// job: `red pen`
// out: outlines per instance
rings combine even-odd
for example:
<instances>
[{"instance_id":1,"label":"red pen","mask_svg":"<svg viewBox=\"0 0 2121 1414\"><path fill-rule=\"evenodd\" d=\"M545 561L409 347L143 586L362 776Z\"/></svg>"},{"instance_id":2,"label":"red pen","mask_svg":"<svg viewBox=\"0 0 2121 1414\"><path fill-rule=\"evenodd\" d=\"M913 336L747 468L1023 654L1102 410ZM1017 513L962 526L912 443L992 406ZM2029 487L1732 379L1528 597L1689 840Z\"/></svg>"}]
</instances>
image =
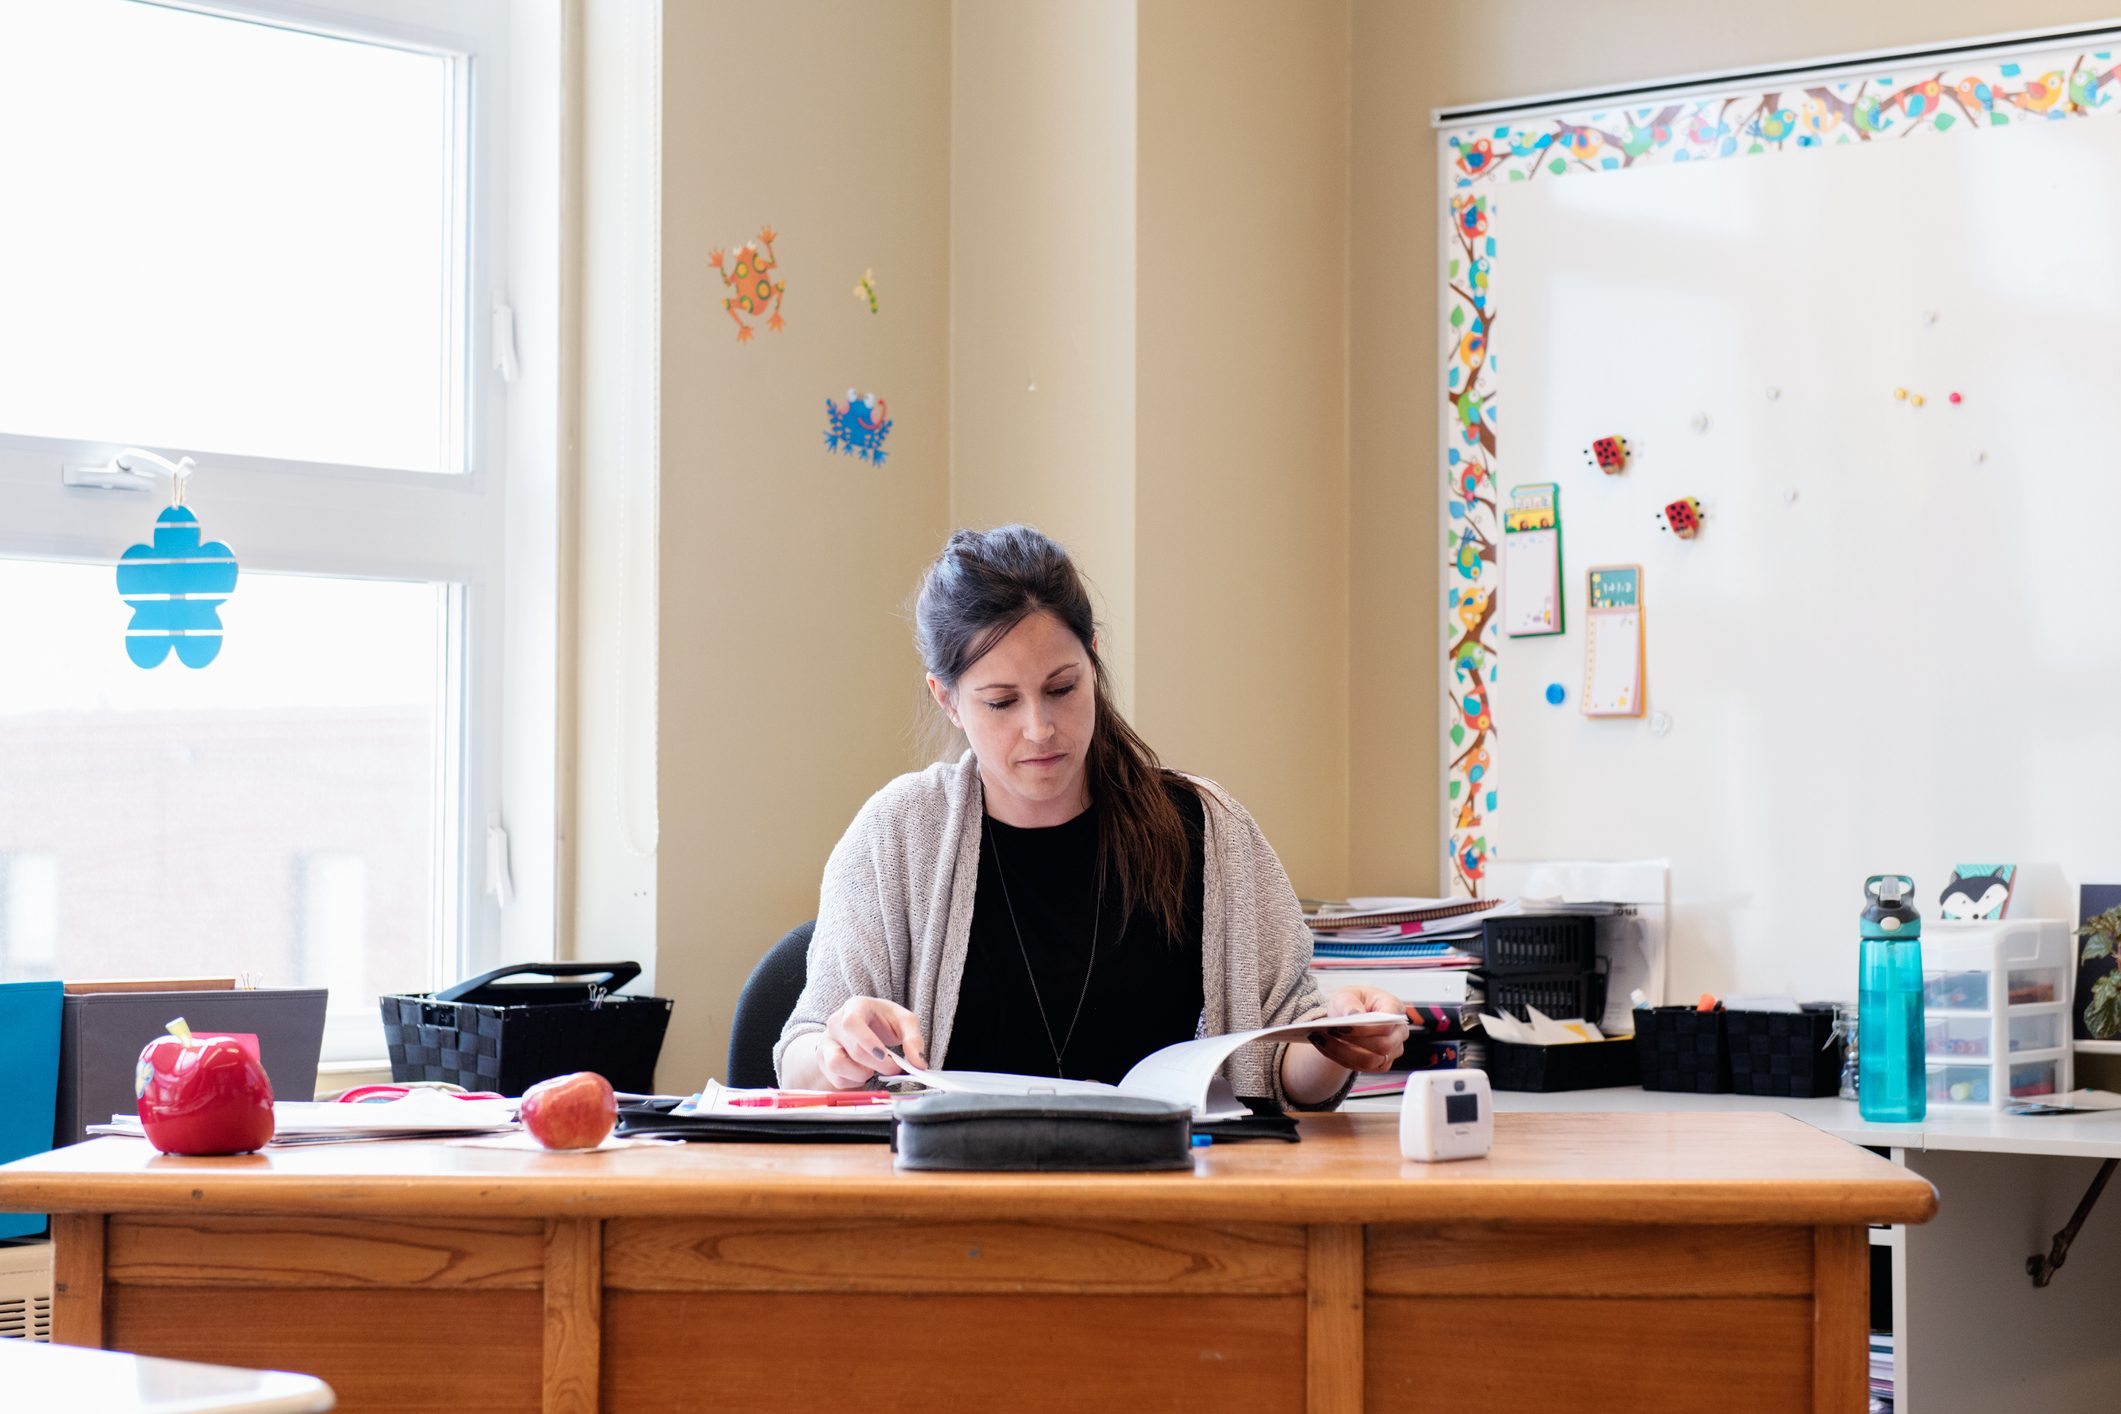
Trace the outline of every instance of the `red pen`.
<instances>
[{"instance_id":1,"label":"red pen","mask_svg":"<svg viewBox=\"0 0 2121 1414\"><path fill-rule=\"evenodd\" d=\"M768 1094L731 1097L728 1102L732 1107L782 1108L844 1106L886 1104L893 1098L889 1091L849 1091L814 1094Z\"/></svg>"}]
</instances>

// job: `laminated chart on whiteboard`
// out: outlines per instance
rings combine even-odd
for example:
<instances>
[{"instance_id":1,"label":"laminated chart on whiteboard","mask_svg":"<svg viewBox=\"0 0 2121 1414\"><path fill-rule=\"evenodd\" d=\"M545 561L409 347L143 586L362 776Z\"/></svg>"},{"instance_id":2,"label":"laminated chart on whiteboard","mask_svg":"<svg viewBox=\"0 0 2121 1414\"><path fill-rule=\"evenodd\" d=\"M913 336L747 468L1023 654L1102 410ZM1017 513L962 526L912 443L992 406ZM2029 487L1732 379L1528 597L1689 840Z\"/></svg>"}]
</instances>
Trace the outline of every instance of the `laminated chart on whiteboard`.
<instances>
[{"instance_id":1,"label":"laminated chart on whiteboard","mask_svg":"<svg viewBox=\"0 0 2121 1414\"><path fill-rule=\"evenodd\" d=\"M1593 566L1588 572L1587 625L1583 711L1586 716L1642 717L1645 693L1643 609L1641 598L1641 569L1637 566Z\"/></svg>"},{"instance_id":2,"label":"laminated chart on whiteboard","mask_svg":"<svg viewBox=\"0 0 2121 1414\"><path fill-rule=\"evenodd\" d=\"M1503 600L1504 632L1513 638L1564 633L1558 483L1544 483L1513 487L1504 517L1503 560Z\"/></svg>"}]
</instances>

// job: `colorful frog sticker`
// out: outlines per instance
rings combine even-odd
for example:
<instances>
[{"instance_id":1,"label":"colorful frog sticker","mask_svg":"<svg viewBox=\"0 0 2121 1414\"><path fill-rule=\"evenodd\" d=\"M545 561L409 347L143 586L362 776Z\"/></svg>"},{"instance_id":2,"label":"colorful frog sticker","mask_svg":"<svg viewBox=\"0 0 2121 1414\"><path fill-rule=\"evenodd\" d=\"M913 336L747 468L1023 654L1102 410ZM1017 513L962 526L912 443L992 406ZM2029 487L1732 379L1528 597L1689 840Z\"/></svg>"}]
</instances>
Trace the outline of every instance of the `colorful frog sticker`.
<instances>
[{"instance_id":1,"label":"colorful frog sticker","mask_svg":"<svg viewBox=\"0 0 2121 1414\"><path fill-rule=\"evenodd\" d=\"M746 313L756 319L771 306L767 324L774 331L782 330L784 323L780 310L785 291L784 282L770 278L778 264L771 247L777 233L769 226L762 228L757 242L748 242L736 251L734 269L724 270L725 252L717 246L708 258L732 293L723 301L725 309L738 327L738 342L745 343L752 339L755 330L743 320Z\"/></svg>"}]
</instances>

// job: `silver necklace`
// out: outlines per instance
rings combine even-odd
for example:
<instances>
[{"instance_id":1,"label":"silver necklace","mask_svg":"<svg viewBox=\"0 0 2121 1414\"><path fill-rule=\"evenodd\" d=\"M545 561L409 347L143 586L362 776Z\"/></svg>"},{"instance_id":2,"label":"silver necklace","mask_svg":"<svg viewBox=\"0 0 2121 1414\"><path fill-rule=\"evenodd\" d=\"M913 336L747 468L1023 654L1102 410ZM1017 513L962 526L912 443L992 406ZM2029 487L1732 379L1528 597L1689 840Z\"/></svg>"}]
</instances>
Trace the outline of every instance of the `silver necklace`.
<instances>
[{"instance_id":1,"label":"silver necklace","mask_svg":"<svg viewBox=\"0 0 2121 1414\"><path fill-rule=\"evenodd\" d=\"M1006 908L1026 971L1043 1029L1053 1055L1056 1078L1065 1078L1062 1059L1079 1021L1096 961L1105 878L1102 864L1099 868L1089 959L1081 991L1065 1035L1056 1043L1028 953L1013 908L1013 904L992 830L984 828L983 836L995 865L998 881L1001 885Z\"/></svg>"}]
</instances>

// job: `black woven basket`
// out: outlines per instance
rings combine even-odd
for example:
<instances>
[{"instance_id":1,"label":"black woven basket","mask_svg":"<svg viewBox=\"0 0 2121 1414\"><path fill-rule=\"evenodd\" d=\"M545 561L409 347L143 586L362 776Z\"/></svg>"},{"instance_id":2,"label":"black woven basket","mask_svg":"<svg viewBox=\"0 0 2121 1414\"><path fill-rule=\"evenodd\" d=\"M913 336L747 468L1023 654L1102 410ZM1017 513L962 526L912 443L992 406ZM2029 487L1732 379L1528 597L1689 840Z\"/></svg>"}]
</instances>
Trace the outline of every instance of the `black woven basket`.
<instances>
[{"instance_id":1,"label":"black woven basket","mask_svg":"<svg viewBox=\"0 0 2121 1414\"><path fill-rule=\"evenodd\" d=\"M1595 921L1588 915L1559 914L1516 916L1483 921L1483 968L1491 974L1530 971L1590 971L1595 955Z\"/></svg>"},{"instance_id":2,"label":"black woven basket","mask_svg":"<svg viewBox=\"0 0 2121 1414\"><path fill-rule=\"evenodd\" d=\"M1837 1094L1843 1058L1843 1041L1833 1034L1834 1007L1830 1003L1805 1004L1802 1013L1732 1011L1724 1013L1733 1091L1741 1094L1806 1098Z\"/></svg>"},{"instance_id":3,"label":"black woven basket","mask_svg":"<svg viewBox=\"0 0 2121 1414\"><path fill-rule=\"evenodd\" d=\"M380 1006L394 1081L435 1080L516 1097L540 1080L576 1071L595 1071L621 1092L653 1093L655 1067L673 1006L669 999L610 995L639 974L638 963L531 963L496 970L436 993L383 995ZM595 981L500 984L499 978L521 974L576 977L597 973Z\"/></svg>"},{"instance_id":4,"label":"black woven basket","mask_svg":"<svg viewBox=\"0 0 2121 1414\"><path fill-rule=\"evenodd\" d=\"M1579 1018L1598 1022L1604 1012L1608 979L1603 971L1558 971L1527 973L1493 973L1484 967L1485 1010L1495 1015L1508 1014L1520 1020L1529 1020L1527 1008L1535 1007L1551 1019L1560 1020Z\"/></svg>"},{"instance_id":5,"label":"black woven basket","mask_svg":"<svg viewBox=\"0 0 2121 1414\"><path fill-rule=\"evenodd\" d=\"M1724 1094L1732 1089L1732 1073L1723 1012L1700 1012L1692 1007L1670 1006L1637 1009L1633 1012L1642 1088L1649 1090Z\"/></svg>"},{"instance_id":6,"label":"black woven basket","mask_svg":"<svg viewBox=\"0 0 2121 1414\"><path fill-rule=\"evenodd\" d=\"M1545 1045L1532 1045L1490 1040L1486 1070L1493 1090L1543 1093L1636 1085L1639 1075L1637 1050L1631 1038L1622 1037L1603 1041Z\"/></svg>"}]
</instances>

